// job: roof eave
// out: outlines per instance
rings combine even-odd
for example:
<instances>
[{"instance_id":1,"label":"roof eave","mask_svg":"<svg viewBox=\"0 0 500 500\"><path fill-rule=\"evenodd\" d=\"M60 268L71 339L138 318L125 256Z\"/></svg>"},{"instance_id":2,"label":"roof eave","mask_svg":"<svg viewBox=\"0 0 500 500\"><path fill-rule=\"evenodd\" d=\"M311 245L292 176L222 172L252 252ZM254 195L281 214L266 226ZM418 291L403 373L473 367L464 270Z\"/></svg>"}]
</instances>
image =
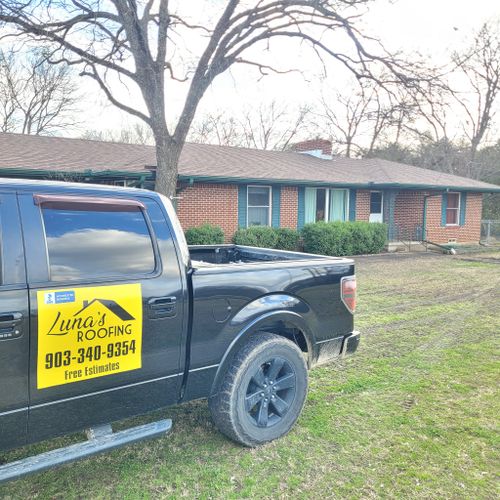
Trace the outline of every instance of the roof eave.
<instances>
[{"instance_id":1,"label":"roof eave","mask_svg":"<svg viewBox=\"0 0 500 500\"><path fill-rule=\"evenodd\" d=\"M51 175L60 177L66 175L69 177L74 176L80 176L90 178L121 177L125 177L133 179L148 178L153 178L153 174L150 170L145 170L141 172L136 172L113 170L109 170L96 171L88 169L88 170L73 171L59 170L35 169L17 167L19 168L0 168L0 175L25 177L29 178L38 177L46 177Z\"/></svg>"},{"instance_id":2,"label":"roof eave","mask_svg":"<svg viewBox=\"0 0 500 500\"><path fill-rule=\"evenodd\" d=\"M401 183L378 183L374 182L364 183L345 183L321 181L301 180L270 178L250 178L219 176L203 176L197 175L179 174L179 180L188 181L209 182L232 183L280 184L293 185L322 186L333 186L341 188L372 189L404 189L423 190L446 191L490 192L500 192L500 186L496 187L489 187L441 185L429 184Z\"/></svg>"}]
</instances>

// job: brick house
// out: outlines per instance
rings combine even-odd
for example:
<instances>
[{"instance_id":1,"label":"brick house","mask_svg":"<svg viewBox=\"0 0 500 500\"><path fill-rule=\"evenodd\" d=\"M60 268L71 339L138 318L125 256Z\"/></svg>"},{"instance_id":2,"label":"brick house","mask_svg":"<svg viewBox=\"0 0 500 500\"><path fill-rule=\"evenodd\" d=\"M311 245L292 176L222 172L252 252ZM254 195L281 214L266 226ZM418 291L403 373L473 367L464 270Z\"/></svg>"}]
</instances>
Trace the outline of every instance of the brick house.
<instances>
[{"instance_id":1,"label":"brick house","mask_svg":"<svg viewBox=\"0 0 500 500\"><path fill-rule=\"evenodd\" d=\"M300 229L304 224L321 220L359 220L387 223L390 241L412 241L425 239L437 243L475 243L479 242L483 192L500 192L500 186L443 173L379 159L356 159L331 156L331 143L322 139L295 144L294 151L280 152L186 143L179 164L178 188L175 203L178 215L184 229L208 222L222 226L228 242L239 227L262 225ZM155 176L155 149L150 146L124 144L53 137L0 134L0 176L74 180L78 181L152 188Z\"/></svg>"}]
</instances>

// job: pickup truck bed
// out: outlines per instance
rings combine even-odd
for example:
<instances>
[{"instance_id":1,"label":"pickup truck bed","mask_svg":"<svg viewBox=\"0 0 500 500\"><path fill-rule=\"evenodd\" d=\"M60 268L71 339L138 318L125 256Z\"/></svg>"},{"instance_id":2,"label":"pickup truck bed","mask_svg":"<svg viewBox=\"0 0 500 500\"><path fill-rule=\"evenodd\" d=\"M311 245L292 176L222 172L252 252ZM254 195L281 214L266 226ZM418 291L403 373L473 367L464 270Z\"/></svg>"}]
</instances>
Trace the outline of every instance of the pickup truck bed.
<instances>
[{"instance_id":1,"label":"pickup truck bed","mask_svg":"<svg viewBox=\"0 0 500 500\"><path fill-rule=\"evenodd\" d=\"M315 263L319 260L324 260L342 262L353 262L345 258L327 257L317 255L297 252L276 250L236 245L227 244L225 245L192 245L188 246L193 268L203 267L212 264L220 265L229 264L242 264L272 262L298 262L311 261Z\"/></svg>"}]
</instances>

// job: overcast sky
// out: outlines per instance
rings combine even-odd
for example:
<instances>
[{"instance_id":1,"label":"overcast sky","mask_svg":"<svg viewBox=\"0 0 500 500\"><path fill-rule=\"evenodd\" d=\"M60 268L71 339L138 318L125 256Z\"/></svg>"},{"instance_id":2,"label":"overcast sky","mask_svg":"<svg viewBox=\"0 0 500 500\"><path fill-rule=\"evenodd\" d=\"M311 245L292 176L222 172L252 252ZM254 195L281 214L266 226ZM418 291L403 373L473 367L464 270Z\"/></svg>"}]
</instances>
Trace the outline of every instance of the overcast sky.
<instances>
[{"instance_id":1,"label":"overcast sky","mask_svg":"<svg viewBox=\"0 0 500 500\"><path fill-rule=\"evenodd\" d=\"M371 5L363 20L364 31L381 39L385 46L392 51L401 50L410 55L418 52L437 64L445 62L447 53L462 46L485 21L492 18L500 18L500 0L400 0L394 1L380 0ZM316 99L322 86L342 90L349 88L349 77L333 62L328 68L328 77L325 82L319 83L322 72L321 66L310 50L306 51L283 41L275 47L272 57L281 64L301 68L306 74L271 75L260 80L258 71L247 67L238 67L219 77L205 95L199 110L200 114L206 111L227 109L236 113L243 107L254 106L260 102L275 99L292 104L310 103ZM82 80L82 87L86 95L84 110L82 114L82 129L119 129L132 123L131 119L107 103L91 82ZM182 88L177 88L172 91L178 107L182 104ZM205 0L191 0L182 5L195 9L195 4L209 5ZM119 94L136 102L137 97L133 93L129 97L126 90L121 89ZM170 112L175 115L176 108Z\"/></svg>"}]
</instances>

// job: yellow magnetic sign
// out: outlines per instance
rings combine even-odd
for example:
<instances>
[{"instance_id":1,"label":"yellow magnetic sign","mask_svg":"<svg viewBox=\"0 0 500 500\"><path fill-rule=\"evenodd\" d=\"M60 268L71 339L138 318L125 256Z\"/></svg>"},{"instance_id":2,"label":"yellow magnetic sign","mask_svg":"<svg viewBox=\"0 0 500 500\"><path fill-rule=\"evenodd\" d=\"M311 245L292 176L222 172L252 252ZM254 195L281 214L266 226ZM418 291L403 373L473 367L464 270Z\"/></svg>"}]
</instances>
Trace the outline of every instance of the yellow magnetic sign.
<instances>
[{"instance_id":1,"label":"yellow magnetic sign","mask_svg":"<svg viewBox=\"0 0 500 500\"><path fill-rule=\"evenodd\" d=\"M142 367L142 295L140 284L71 288L37 291L38 311L38 333L37 388L41 389L138 369Z\"/></svg>"}]
</instances>

